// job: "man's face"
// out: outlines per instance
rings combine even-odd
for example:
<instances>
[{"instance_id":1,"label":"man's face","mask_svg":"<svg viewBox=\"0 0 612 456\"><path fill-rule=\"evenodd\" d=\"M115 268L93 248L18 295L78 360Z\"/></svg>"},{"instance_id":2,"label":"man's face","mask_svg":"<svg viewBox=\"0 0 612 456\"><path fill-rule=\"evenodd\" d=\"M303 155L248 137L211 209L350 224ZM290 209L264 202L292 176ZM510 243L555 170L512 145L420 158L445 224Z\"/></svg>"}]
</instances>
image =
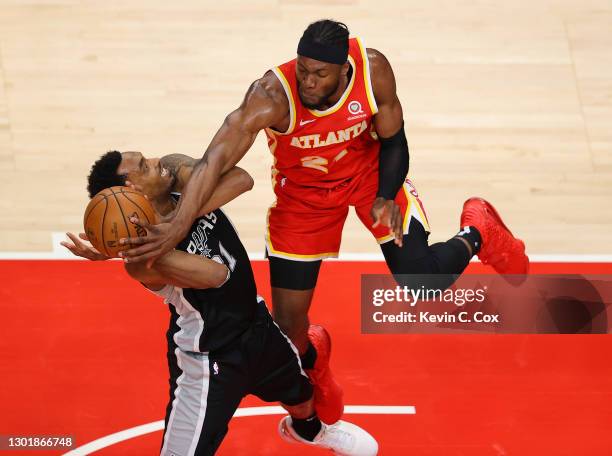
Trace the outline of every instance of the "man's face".
<instances>
[{"instance_id":1,"label":"man's face","mask_svg":"<svg viewBox=\"0 0 612 456\"><path fill-rule=\"evenodd\" d=\"M128 180L132 183L141 187L144 194L152 199L156 199L162 196L168 195L174 183L175 178L167 168L162 167L159 158L153 158L147 159L139 152L130 152L122 152L122 159L119 167L117 171L118 174L126 174Z\"/></svg>"},{"instance_id":2,"label":"man's face","mask_svg":"<svg viewBox=\"0 0 612 456\"><path fill-rule=\"evenodd\" d=\"M318 109L326 105L327 99L337 91L340 81L341 75L347 75L349 64L340 65L323 62L306 57L298 55L297 59L296 72L299 96L301 101L304 106L310 109Z\"/></svg>"}]
</instances>

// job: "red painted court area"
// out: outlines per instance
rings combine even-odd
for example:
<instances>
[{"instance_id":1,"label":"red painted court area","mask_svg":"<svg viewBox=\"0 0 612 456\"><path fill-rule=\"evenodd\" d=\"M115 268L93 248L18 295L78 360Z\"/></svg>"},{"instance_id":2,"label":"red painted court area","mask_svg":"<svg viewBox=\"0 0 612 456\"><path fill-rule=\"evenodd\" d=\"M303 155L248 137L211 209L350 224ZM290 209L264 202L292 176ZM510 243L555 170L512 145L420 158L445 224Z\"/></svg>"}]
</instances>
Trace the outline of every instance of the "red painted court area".
<instances>
[{"instance_id":1,"label":"red painted court area","mask_svg":"<svg viewBox=\"0 0 612 456\"><path fill-rule=\"evenodd\" d=\"M359 274L387 272L385 264L374 262L331 262L324 264L310 318L328 328L334 340L332 366L345 391L346 405L410 405L416 407L415 415L346 415L347 419L363 426L380 441L380 455L612 455L612 340L609 336L479 335L360 335ZM2 387L0 391L0 435L68 434L74 436L78 446L117 432L163 419L168 393L165 340L169 312L160 300L127 277L120 262L95 263L80 261L0 261L3 284L0 295L4 323L0 342ZM280 415L234 418L219 454L223 456L246 455L314 455L328 452L283 443L275 432ZM146 455L158 453L161 430L100 449L102 455ZM565 264L533 264L532 273L612 273L612 264ZM269 299L267 263L260 261L254 263L260 293ZM249 396L242 407L266 405ZM471 264L469 272L483 272L483 266ZM30 454L62 454L57 451L35 451Z\"/></svg>"}]
</instances>

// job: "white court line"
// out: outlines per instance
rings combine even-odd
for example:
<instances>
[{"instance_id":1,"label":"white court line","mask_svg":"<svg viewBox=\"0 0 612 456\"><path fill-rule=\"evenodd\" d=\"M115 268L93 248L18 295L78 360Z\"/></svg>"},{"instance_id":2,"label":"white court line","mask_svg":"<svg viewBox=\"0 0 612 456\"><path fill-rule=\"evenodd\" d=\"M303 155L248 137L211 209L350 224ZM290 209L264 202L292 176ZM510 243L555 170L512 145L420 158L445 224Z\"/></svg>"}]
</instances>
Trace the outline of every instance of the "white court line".
<instances>
[{"instance_id":1,"label":"white court line","mask_svg":"<svg viewBox=\"0 0 612 456\"><path fill-rule=\"evenodd\" d=\"M65 233L58 232L50 233L53 250L49 252L0 252L0 260L84 260L74 256L64 247L60 245L61 241L67 240ZM561 253L557 254L529 255L529 259L534 263L612 263L612 254L601 255ZM381 252L369 253L340 252L340 258L330 258L325 261L385 261ZM252 260L264 260L264 252L250 252L248 257ZM474 257L471 262L478 262L478 258Z\"/></svg>"},{"instance_id":2,"label":"white court line","mask_svg":"<svg viewBox=\"0 0 612 456\"><path fill-rule=\"evenodd\" d=\"M529 259L533 263L612 263L612 254L530 254ZM67 251L63 251L49 252L0 252L0 260L68 260L85 261L81 258L77 258ZM339 258L329 258L324 261L348 261L352 262L365 261L384 261L382 254L376 253L341 253ZM248 257L252 260L264 260L264 256L263 252L251 252ZM473 258L470 262L479 262L478 258Z\"/></svg>"},{"instance_id":3,"label":"white court line","mask_svg":"<svg viewBox=\"0 0 612 456\"><path fill-rule=\"evenodd\" d=\"M0 260L83 260L72 255L67 249L60 245L61 241L67 240L64 232L52 232L52 251L44 252L0 252ZM550 262L565 263L569 262L584 263L612 263L612 254L529 254L530 262ZM363 253L341 252L338 259L331 258L325 261L385 261L381 252L369 253ZM252 260L264 260L264 252L250 252L248 257ZM470 261L475 262L480 261L475 257Z\"/></svg>"},{"instance_id":4,"label":"white court line","mask_svg":"<svg viewBox=\"0 0 612 456\"><path fill-rule=\"evenodd\" d=\"M98 439L76 448L63 455L66 456L81 456L88 455L94 452L117 443L150 433L163 430L164 424L164 420L158 421L130 428ZM345 407L345 414L393 414L412 415L416 414L416 410L414 406L382 406L350 405ZM238 408L233 417L244 417L274 415L284 415L287 413L281 406L262 406L256 407Z\"/></svg>"}]
</instances>

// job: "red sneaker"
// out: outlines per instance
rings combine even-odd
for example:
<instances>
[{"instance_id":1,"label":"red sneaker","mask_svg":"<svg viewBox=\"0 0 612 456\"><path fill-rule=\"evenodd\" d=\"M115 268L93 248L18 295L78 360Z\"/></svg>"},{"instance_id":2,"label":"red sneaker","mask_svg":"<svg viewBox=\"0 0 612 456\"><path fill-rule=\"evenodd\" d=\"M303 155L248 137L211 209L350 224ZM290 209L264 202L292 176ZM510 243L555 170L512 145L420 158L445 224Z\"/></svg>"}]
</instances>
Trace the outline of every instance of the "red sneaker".
<instances>
[{"instance_id":1,"label":"red sneaker","mask_svg":"<svg viewBox=\"0 0 612 456\"><path fill-rule=\"evenodd\" d=\"M460 221L461 227L474 226L479 230L482 238L482 247L477 255L483 264L490 264L499 274L527 274L529 267L529 259L525 252L524 242L514 237L492 205L482 198L472 197L464 203Z\"/></svg>"},{"instance_id":2,"label":"red sneaker","mask_svg":"<svg viewBox=\"0 0 612 456\"><path fill-rule=\"evenodd\" d=\"M329 362L331 353L331 340L329 334L323 327L316 325L310 325L308 332L308 337L315 349L317 353L314 369L310 369L306 370L314 387L314 407L320 420L325 423L330 425L335 423L340 419L343 414L344 409L343 398L343 392L340 386L334 379L329 366Z\"/></svg>"}]
</instances>

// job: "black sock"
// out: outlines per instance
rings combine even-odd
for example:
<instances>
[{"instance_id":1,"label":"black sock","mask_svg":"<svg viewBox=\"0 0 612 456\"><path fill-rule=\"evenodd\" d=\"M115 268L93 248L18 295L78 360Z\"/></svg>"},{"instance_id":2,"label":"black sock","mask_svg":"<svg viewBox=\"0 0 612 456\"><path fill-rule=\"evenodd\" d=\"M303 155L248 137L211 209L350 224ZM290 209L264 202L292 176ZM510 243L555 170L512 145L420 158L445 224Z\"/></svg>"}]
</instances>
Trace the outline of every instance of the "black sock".
<instances>
[{"instance_id":1,"label":"black sock","mask_svg":"<svg viewBox=\"0 0 612 456\"><path fill-rule=\"evenodd\" d=\"M299 419L292 417L292 426L296 433L301 437L309 441L313 441L317 434L320 432L322 425L319 419L315 414L309 418L303 419Z\"/></svg>"},{"instance_id":2,"label":"black sock","mask_svg":"<svg viewBox=\"0 0 612 456\"><path fill-rule=\"evenodd\" d=\"M303 369L313 369L314 367L317 355L316 351L313 345L309 341L308 347L305 353L300 356L301 363Z\"/></svg>"},{"instance_id":3,"label":"black sock","mask_svg":"<svg viewBox=\"0 0 612 456\"><path fill-rule=\"evenodd\" d=\"M459 237L463 239L468 242L472 249L473 256L479 252L482 244L482 240L481 235L477 228L473 226L465 226L461 230L455 237Z\"/></svg>"}]
</instances>

